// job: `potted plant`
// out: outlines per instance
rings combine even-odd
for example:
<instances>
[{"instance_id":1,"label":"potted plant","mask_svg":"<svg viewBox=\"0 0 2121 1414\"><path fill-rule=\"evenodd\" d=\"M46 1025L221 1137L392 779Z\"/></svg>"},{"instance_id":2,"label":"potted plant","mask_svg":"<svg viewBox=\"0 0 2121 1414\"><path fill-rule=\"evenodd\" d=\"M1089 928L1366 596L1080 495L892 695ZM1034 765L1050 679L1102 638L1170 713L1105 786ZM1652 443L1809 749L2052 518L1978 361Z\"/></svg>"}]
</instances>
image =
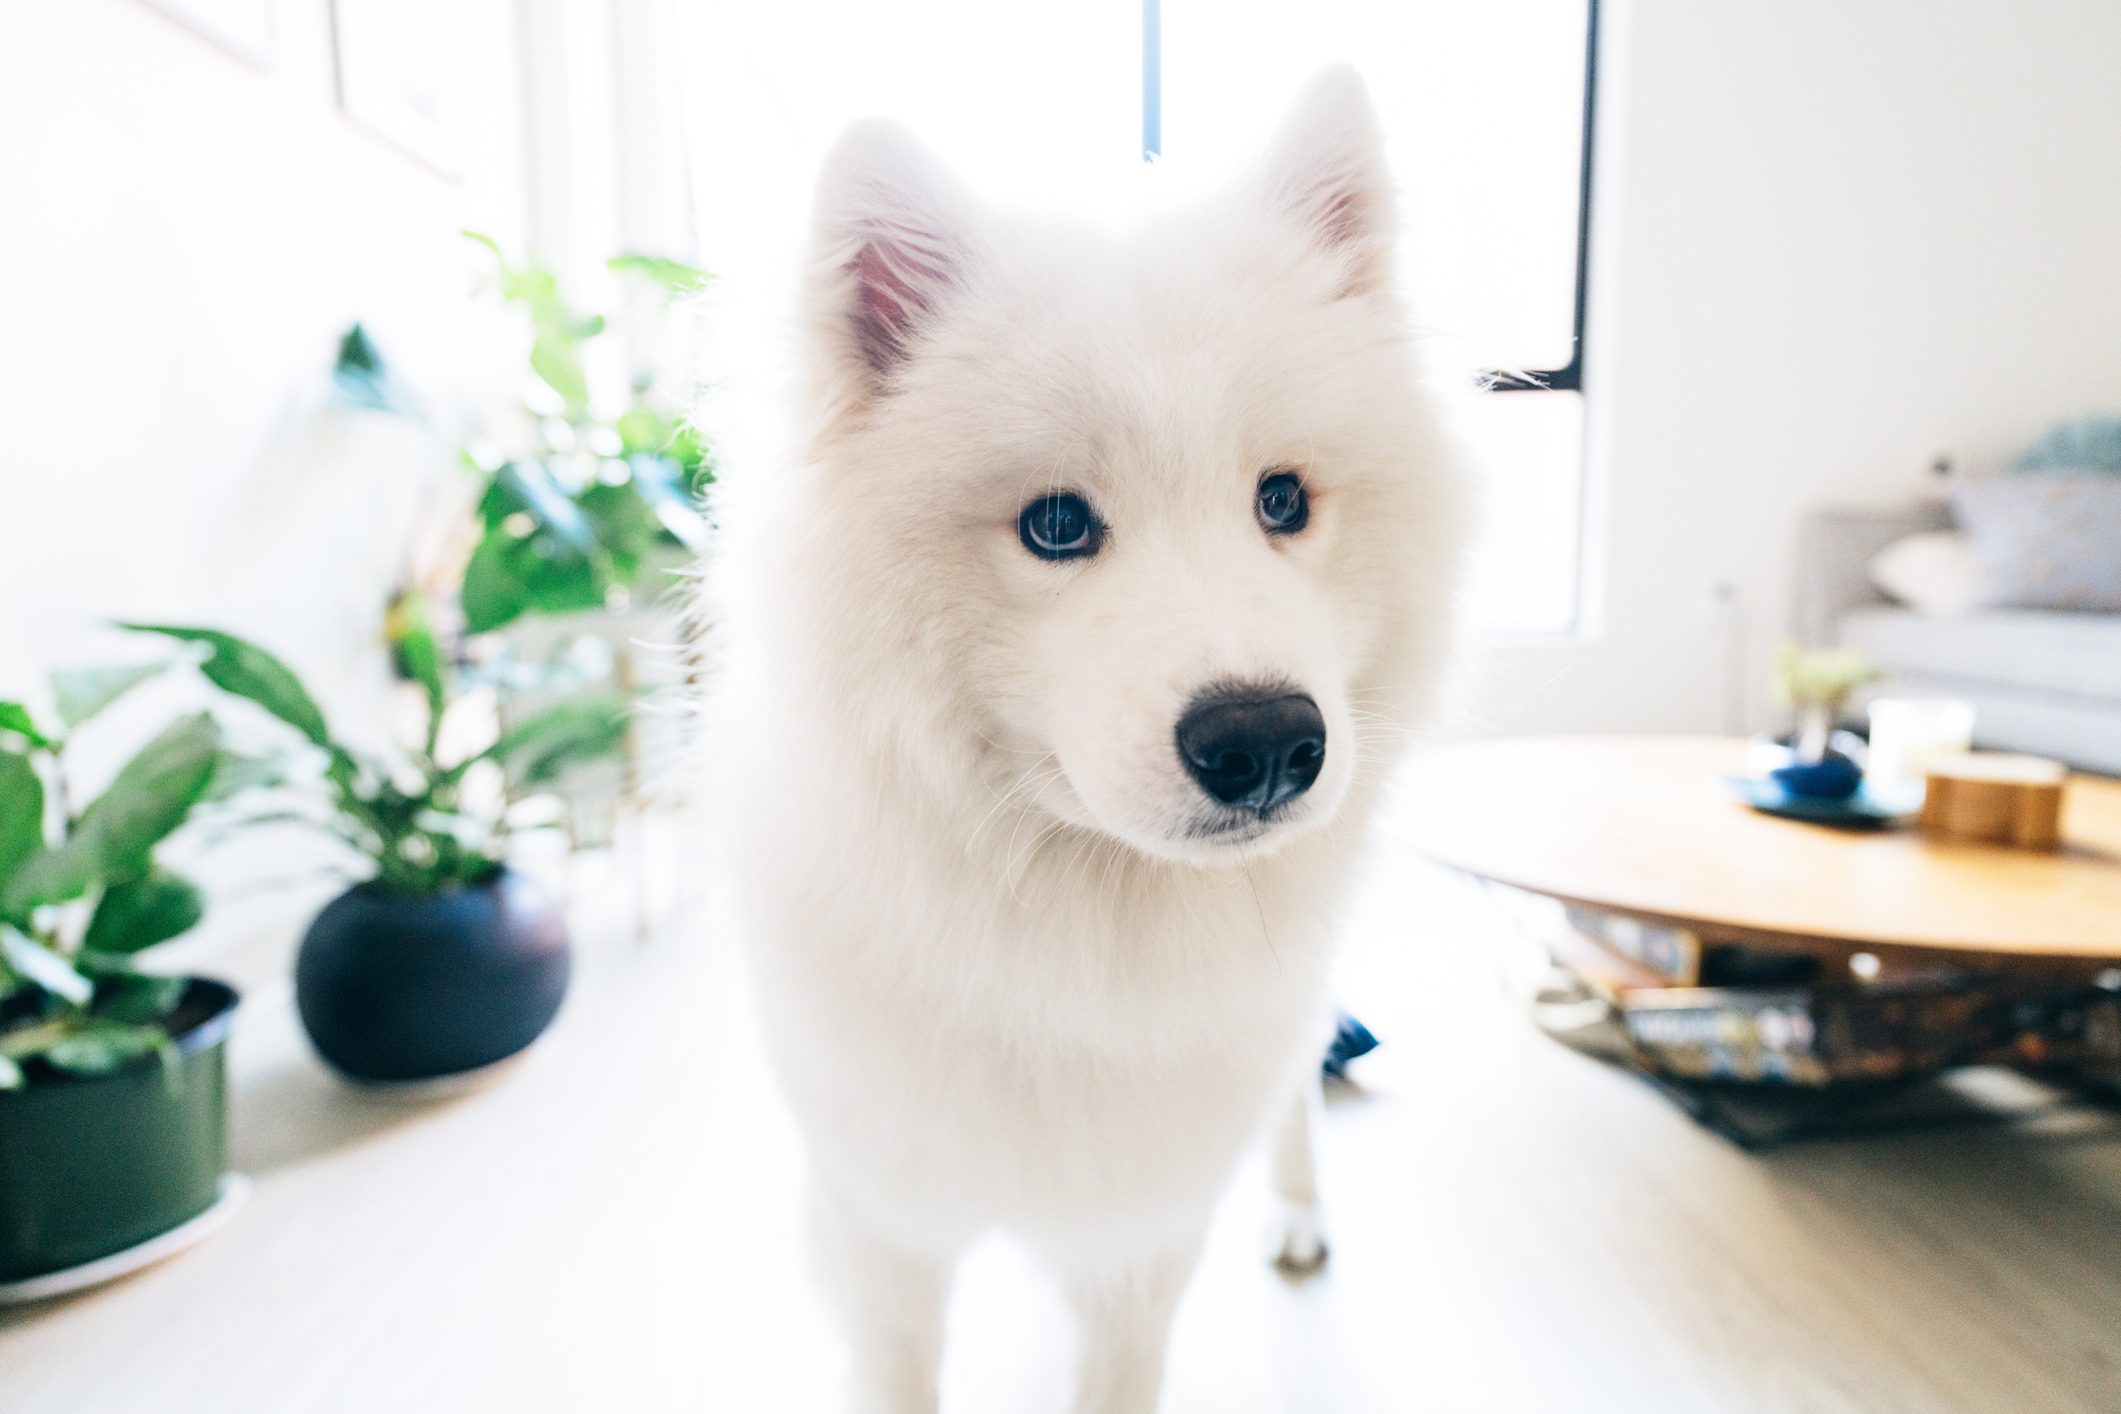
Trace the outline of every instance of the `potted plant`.
<instances>
[{"instance_id":1,"label":"potted plant","mask_svg":"<svg viewBox=\"0 0 2121 1414\"><path fill-rule=\"evenodd\" d=\"M467 231L465 235L491 253L500 296L526 313L533 334L528 359L533 379L524 411L528 434L514 455L503 456L482 444L466 452L466 461L487 478L477 502L478 535L464 568L459 596L466 631L485 634L530 614L563 615L596 610L623 611L705 549L706 528L699 502L715 475L707 445L647 374L633 378L623 407L593 398L585 351L607 328L604 316L582 314L566 299L553 272L532 259L511 262L489 236ZM606 262L613 272L645 281L672 298L697 293L710 278L692 265L630 252Z\"/></svg>"},{"instance_id":2,"label":"potted plant","mask_svg":"<svg viewBox=\"0 0 2121 1414\"><path fill-rule=\"evenodd\" d=\"M292 671L264 649L226 633L198 627L133 625L192 646L200 673L221 690L255 704L291 731L320 769L306 777L288 774L272 816L314 824L364 858L368 875L327 906L308 929L296 960L296 999L302 1023L323 1059L348 1078L370 1082L424 1081L476 1071L518 1053L544 1031L559 1009L570 975L569 942L561 911L536 881L508 866L507 847L526 801L572 764L614 753L625 732L625 704L606 693L555 703L473 750L448 755L440 749L457 695L420 598L410 594L394 605L389 636L400 667L420 686L424 721L419 741L388 761L343 746Z\"/></svg>"},{"instance_id":3,"label":"potted plant","mask_svg":"<svg viewBox=\"0 0 2121 1414\"><path fill-rule=\"evenodd\" d=\"M200 890L157 860L157 849L202 802L242 786L210 716L181 717L127 759L103 792L79 806L68 750L77 729L159 668L126 667L54 675L55 717L43 720L18 702L0 702L0 1285L21 1296L56 1292L173 1250L222 1196L226 1155L224 1047L237 994L217 981L143 971L142 953L191 929L204 912Z\"/></svg>"},{"instance_id":4,"label":"potted plant","mask_svg":"<svg viewBox=\"0 0 2121 1414\"><path fill-rule=\"evenodd\" d=\"M522 396L506 428L466 445L461 460L477 477L468 504L450 500L402 580L438 608L453 657L473 667L493 689L500 722L509 729L538 715L560 691L600 681L626 693L672 687L697 664L641 645L684 639L674 588L708 546L703 497L715 478L710 450L648 358L623 385L602 386L591 374L608 322L575 306L553 271L531 257L511 258L490 236L465 231L489 263L489 288L524 318L527 356ZM621 804L638 804L644 761L683 749L676 733L637 721L605 770L578 773L560 784L570 833L593 838L613 831ZM332 378L341 398L352 405L419 416L419 406L358 324L343 337ZM697 294L710 282L706 272L680 261L631 251L610 258L606 268L665 304Z\"/></svg>"},{"instance_id":5,"label":"potted plant","mask_svg":"<svg viewBox=\"0 0 2121 1414\"><path fill-rule=\"evenodd\" d=\"M1847 799L1861 784L1861 767L1851 755L1834 747L1835 725L1852 691L1876 676L1868 660L1852 650L1833 648L1806 649L1790 642L1783 647L1778 662L1777 682L1780 698L1798 713L1789 761L1769 774L1793 794L1823 799Z\"/></svg>"}]
</instances>

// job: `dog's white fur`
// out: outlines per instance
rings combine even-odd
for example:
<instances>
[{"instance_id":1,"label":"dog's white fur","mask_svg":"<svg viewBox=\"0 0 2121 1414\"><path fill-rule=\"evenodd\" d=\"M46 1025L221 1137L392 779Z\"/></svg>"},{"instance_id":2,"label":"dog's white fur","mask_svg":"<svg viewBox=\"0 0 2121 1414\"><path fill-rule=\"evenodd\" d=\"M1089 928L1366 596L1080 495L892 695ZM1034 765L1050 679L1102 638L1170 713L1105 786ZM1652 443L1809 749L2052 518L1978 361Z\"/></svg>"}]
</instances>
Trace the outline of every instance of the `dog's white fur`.
<instances>
[{"instance_id":1,"label":"dog's white fur","mask_svg":"<svg viewBox=\"0 0 2121 1414\"><path fill-rule=\"evenodd\" d=\"M1324 988L1331 912L1404 724L1426 706L1441 659L1460 517L1451 460L1432 423L1391 279L1392 204L1368 96L1351 70L1317 78L1249 182L1118 241L984 211L910 138L886 124L854 127L827 161L818 188L806 331L811 403L804 453L732 528L739 574L722 736L755 980L775 1061L809 1144L814 1250L849 1332L855 1406L895 1414L934 1409L945 1298L955 1257L984 1230L1004 1228L1051 1261L1082 1323L1078 1409L1133 1414L1155 1408L1166 1332L1220 1189L1241 1152L1281 1107L1275 1174L1292 1217L1284 1262L1302 1268L1323 1259L1304 1114L1329 1016ZM1202 688L1230 681L1291 683L1316 698L1329 729L1323 774L1286 814L1248 837L1198 838L1206 798L1179 761L1174 723ZM1018 543L1024 504L1057 489L1084 494L1111 530L1093 558L1048 563ZM1312 496L1310 525L1288 539L1263 535L1252 502L1263 473L1298 468Z\"/></svg>"}]
</instances>

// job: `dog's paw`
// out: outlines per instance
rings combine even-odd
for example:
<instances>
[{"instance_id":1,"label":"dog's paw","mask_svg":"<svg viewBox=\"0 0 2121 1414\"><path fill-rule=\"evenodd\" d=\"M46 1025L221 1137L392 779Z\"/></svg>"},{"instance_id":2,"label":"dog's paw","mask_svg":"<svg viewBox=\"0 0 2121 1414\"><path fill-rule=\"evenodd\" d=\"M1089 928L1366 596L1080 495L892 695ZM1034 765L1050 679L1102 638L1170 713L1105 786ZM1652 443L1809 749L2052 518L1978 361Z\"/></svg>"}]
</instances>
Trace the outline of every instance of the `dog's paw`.
<instances>
[{"instance_id":1,"label":"dog's paw","mask_svg":"<svg viewBox=\"0 0 2121 1414\"><path fill-rule=\"evenodd\" d=\"M1279 1245L1274 1257L1274 1265L1286 1278L1301 1279L1315 1275L1323 1269L1329 1256L1320 1210L1316 1204L1286 1204L1284 1208Z\"/></svg>"}]
</instances>

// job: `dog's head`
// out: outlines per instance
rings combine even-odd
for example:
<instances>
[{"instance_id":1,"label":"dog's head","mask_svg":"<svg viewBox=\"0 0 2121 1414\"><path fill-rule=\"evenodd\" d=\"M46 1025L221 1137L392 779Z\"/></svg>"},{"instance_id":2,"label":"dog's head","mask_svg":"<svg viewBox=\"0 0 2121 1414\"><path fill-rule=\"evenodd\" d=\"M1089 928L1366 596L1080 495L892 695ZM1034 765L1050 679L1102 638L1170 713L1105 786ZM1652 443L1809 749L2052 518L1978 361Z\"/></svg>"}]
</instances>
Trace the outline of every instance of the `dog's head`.
<instances>
[{"instance_id":1,"label":"dog's head","mask_svg":"<svg viewBox=\"0 0 2121 1414\"><path fill-rule=\"evenodd\" d=\"M819 412L819 501L841 620L863 639L884 732L925 734L914 750L935 757L944 736L1001 800L1175 861L1237 861L1332 819L1413 710L1437 656L1454 521L1442 453L1427 421L1390 275L1393 218L1375 119L1359 79L1342 69L1316 79L1252 178L1208 204L1118 240L1013 221L982 209L913 140L888 125L861 125L844 137L821 176L808 319ZM891 685L911 673L929 714L889 722Z\"/></svg>"}]
</instances>

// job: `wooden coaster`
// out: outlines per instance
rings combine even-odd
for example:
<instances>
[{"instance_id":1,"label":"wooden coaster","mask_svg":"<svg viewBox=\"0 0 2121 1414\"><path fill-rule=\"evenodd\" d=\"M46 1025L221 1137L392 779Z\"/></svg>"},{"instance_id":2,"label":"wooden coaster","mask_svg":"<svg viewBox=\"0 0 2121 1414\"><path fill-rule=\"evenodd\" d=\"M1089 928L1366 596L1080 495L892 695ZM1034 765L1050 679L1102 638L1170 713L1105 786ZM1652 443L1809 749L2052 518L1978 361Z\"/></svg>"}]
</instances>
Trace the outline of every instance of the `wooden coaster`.
<instances>
[{"instance_id":1,"label":"wooden coaster","mask_svg":"<svg viewBox=\"0 0 2121 1414\"><path fill-rule=\"evenodd\" d=\"M1923 833L1937 840L1998 843L2028 849L2053 850L2059 845L2062 797L2069 772L2060 762L2032 756L1970 752L1936 757L1927 765L1927 786L1919 823Z\"/></svg>"}]
</instances>

